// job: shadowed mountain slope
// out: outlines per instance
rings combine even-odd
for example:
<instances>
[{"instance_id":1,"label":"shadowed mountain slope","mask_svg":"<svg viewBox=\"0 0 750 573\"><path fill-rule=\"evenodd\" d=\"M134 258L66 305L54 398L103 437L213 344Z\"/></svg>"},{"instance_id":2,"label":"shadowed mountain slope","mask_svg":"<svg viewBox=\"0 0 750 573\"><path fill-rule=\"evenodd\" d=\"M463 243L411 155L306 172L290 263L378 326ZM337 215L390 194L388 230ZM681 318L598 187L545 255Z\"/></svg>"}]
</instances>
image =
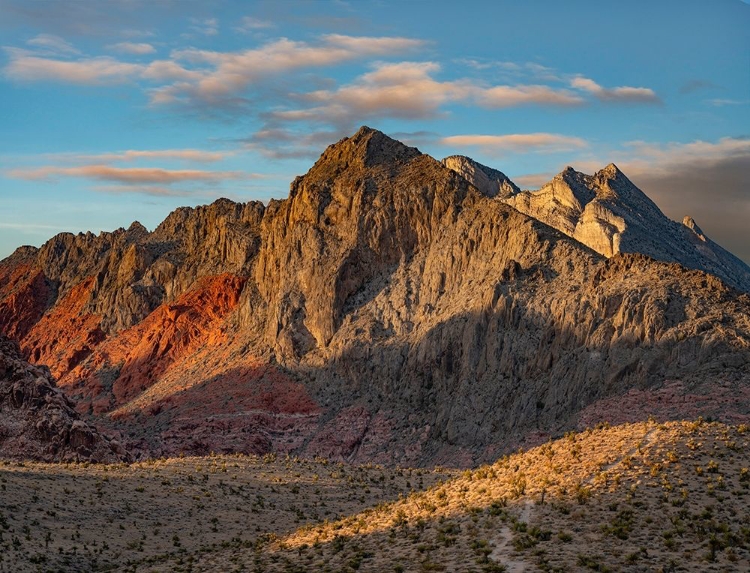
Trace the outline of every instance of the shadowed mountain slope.
<instances>
[{"instance_id":1,"label":"shadowed mountain slope","mask_svg":"<svg viewBox=\"0 0 750 573\"><path fill-rule=\"evenodd\" d=\"M0 458L24 460L117 462L128 459L128 455L120 445L101 434L95 428L81 420L73 409L70 400L57 388L49 370L42 366L32 366L22 359L18 345L4 336L0 336Z\"/></svg>"}]
</instances>

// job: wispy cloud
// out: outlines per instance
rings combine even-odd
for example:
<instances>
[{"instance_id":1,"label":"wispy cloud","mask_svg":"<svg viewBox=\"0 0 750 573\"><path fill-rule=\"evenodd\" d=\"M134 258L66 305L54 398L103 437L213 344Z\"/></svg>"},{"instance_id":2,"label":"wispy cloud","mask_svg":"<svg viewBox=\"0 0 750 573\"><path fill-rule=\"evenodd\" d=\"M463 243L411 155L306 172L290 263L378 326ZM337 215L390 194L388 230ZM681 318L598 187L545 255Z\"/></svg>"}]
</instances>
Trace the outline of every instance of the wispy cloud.
<instances>
[{"instance_id":1,"label":"wispy cloud","mask_svg":"<svg viewBox=\"0 0 750 573\"><path fill-rule=\"evenodd\" d=\"M190 29L196 33L208 36L213 36L218 34L219 30L219 23L217 18L209 18L205 19L191 18L192 25Z\"/></svg>"},{"instance_id":2,"label":"wispy cloud","mask_svg":"<svg viewBox=\"0 0 750 573\"><path fill-rule=\"evenodd\" d=\"M636 87L624 86L612 88L604 88L593 80L582 76L577 76L571 82L571 87L588 92L601 101L614 102L647 103L660 103L660 99L652 89L643 87Z\"/></svg>"},{"instance_id":3,"label":"wispy cloud","mask_svg":"<svg viewBox=\"0 0 750 573\"><path fill-rule=\"evenodd\" d=\"M0 228L5 229L9 229L13 230L24 231L55 230L62 228L57 225L53 225L34 223L18 223L0 222Z\"/></svg>"},{"instance_id":4,"label":"wispy cloud","mask_svg":"<svg viewBox=\"0 0 750 573\"><path fill-rule=\"evenodd\" d=\"M487 108L503 108L531 104L561 106L566 106L582 104L585 99L567 89L557 89L542 85L518 85L514 86L500 85L481 91L478 95L477 100L480 105Z\"/></svg>"},{"instance_id":5,"label":"wispy cloud","mask_svg":"<svg viewBox=\"0 0 750 573\"><path fill-rule=\"evenodd\" d=\"M246 149L255 151L270 159L312 159L318 157L323 149L348 134L341 130L335 131L301 132L280 128L269 128L258 131L250 136L239 141Z\"/></svg>"},{"instance_id":6,"label":"wispy cloud","mask_svg":"<svg viewBox=\"0 0 750 573\"><path fill-rule=\"evenodd\" d=\"M234 155L235 151L210 151L195 149L165 149L163 150L130 150L115 152L92 154L70 152L66 153L44 154L45 160L59 160L67 162L93 162L106 163L123 161L127 162L139 160L170 159L192 162L214 162L222 160Z\"/></svg>"},{"instance_id":7,"label":"wispy cloud","mask_svg":"<svg viewBox=\"0 0 750 573\"><path fill-rule=\"evenodd\" d=\"M702 90L715 88L720 87L710 81L696 78L687 81L681 86L679 90L681 94L687 94Z\"/></svg>"},{"instance_id":8,"label":"wispy cloud","mask_svg":"<svg viewBox=\"0 0 750 573\"><path fill-rule=\"evenodd\" d=\"M62 55L73 55L80 54L80 51L67 41L61 37L51 34L40 34L35 37L27 41L26 44L36 49L40 49L47 53Z\"/></svg>"},{"instance_id":9,"label":"wispy cloud","mask_svg":"<svg viewBox=\"0 0 750 573\"><path fill-rule=\"evenodd\" d=\"M548 153L586 148L588 145L586 141L580 138L550 133L530 133L526 134L484 135L458 135L443 137L440 141L441 145L456 147L478 147L488 154L496 154L500 152L525 152L532 151Z\"/></svg>"},{"instance_id":10,"label":"wispy cloud","mask_svg":"<svg viewBox=\"0 0 750 573\"><path fill-rule=\"evenodd\" d=\"M139 167L125 168L115 167L101 164L70 167L46 166L27 168L12 169L6 172L9 177L30 180L49 180L61 177L71 177L84 178L125 183L156 183L167 184L192 181L217 182L224 180L256 178L261 176L235 171L172 170L167 169Z\"/></svg>"},{"instance_id":11,"label":"wispy cloud","mask_svg":"<svg viewBox=\"0 0 750 573\"><path fill-rule=\"evenodd\" d=\"M160 185L140 184L138 185L95 185L90 188L95 192L113 195L137 194L146 195L154 197L171 197L200 198L214 198L228 195L225 191L213 189L208 189L204 187L192 188L170 186Z\"/></svg>"},{"instance_id":12,"label":"wispy cloud","mask_svg":"<svg viewBox=\"0 0 750 573\"><path fill-rule=\"evenodd\" d=\"M119 43L108 45L108 49L121 53L137 55L147 55L156 52L156 49L151 44L147 43L119 42Z\"/></svg>"},{"instance_id":13,"label":"wispy cloud","mask_svg":"<svg viewBox=\"0 0 750 573\"><path fill-rule=\"evenodd\" d=\"M237 32L245 33L274 28L275 24L270 21L248 16L244 16L240 21L240 24L234 28Z\"/></svg>"},{"instance_id":14,"label":"wispy cloud","mask_svg":"<svg viewBox=\"0 0 750 573\"><path fill-rule=\"evenodd\" d=\"M30 82L35 81L55 81L67 83L90 85L99 85L120 83L130 80L145 68L141 65L123 62L109 57L101 57L81 59L76 61L66 61L41 57L17 51L10 52L11 59L4 71L6 76L13 80Z\"/></svg>"},{"instance_id":15,"label":"wispy cloud","mask_svg":"<svg viewBox=\"0 0 750 573\"><path fill-rule=\"evenodd\" d=\"M707 100L712 106L719 107L727 106L746 105L750 105L750 99L738 99L718 98Z\"/></svg>"}]
</instances>

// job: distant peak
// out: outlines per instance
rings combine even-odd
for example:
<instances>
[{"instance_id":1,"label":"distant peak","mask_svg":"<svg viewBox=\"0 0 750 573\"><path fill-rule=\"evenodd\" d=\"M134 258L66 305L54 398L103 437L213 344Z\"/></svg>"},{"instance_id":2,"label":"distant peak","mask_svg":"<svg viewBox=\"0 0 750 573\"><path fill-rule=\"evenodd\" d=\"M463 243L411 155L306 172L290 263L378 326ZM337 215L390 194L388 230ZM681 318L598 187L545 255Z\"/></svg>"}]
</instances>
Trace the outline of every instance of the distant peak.
<instances>
[{"instance_id":1,"label":"distant peak","mask_svg":"<svg viewBox=\"0 0 750 573\"><path fill-rule=\"evenodd\" d=\"M371 134L377 134L384 135L383 133L375 129L365 125L362 125L352 137L353 138L360 136L363 136Z\"/></svg>"},{"instance_id":2,"label":"distant peak","mask_svg":"<svg viewBox=\"0 0 750 573\"><path fill-rule=\"evenodd\" d=\"M705 235L702 230L697 224L693 218L689 216L685 216L682 222L684 226L691 230L702 239L705 240Z\"/></svg>"},{"instance_id":3,"label":"distant peak","mask_svg":"<svg viewBox=\"0 0 750 573\"><path fill-rule=\"evenodd\" d=\"M131 233L138 232L148 232L146 228L137 220L132 222L130 226L128 227L127 232Z\"/></svg>"},{"instance_id":4,"label":"distant peak","mask_svg":"<svg viewBox=\"0 0 750 573\"><path fill-rule=\"evenodd\" d=\"M620 169L614 163L610 163L599 171L596 175L603 175L609 178L615 178L619 176L623 176L624 175Z\"/></svg>"},{"instance_id":5,"label":"distant peak","mask_svg":"<svg viewBox=\"0 0 750 573\"><path fill-rule=\"evenodd\" d=\"M560 179L564 181L569 184L582 185L589 176L583 173L576 170L570 166L566 166L556 177L556 179Z\"/></svg>"},{"instance_id":6,"label":"distant peak","mask_svg":"<svg viewBox=\"0 0 750 573\"><path fill-rule=\"evenodd\" d=\"M520 192L520 190L504 173L496 169L484 165L469 157L462 155L452 155L442 159L441 163L453 171L458 173L463 177L469 181L485 195L491 197L499 196L503 197L509 197Z\"/></svg>"}]
</instances>

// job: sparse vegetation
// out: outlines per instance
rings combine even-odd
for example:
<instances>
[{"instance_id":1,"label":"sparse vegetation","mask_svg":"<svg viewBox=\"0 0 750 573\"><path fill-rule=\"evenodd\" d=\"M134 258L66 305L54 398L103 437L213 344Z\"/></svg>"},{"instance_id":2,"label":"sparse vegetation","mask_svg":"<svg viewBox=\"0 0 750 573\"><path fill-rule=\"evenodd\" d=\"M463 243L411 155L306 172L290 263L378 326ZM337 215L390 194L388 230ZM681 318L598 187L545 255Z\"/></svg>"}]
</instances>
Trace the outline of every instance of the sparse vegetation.
<instances>
[{"instance_id":1,"label":"sparse vegetation","mask_svg":"<svg viewBox=\"0 0 750 573\"><path fill-rule=\"evenodd\" d=\"M744 570L750 567L750 516L745 497L750 484L748 431L699 420L695 423L646 423L609 427L604 425L525 452L519 452L472 471L459 472L358 467L269 456L265 458L212 456L113 466L6 464L0 467L0 483L7 486L14 504L0 512L0 570L32 571L79 566L95 571L118 567L123 571L300 571L460 571L493 572L518 569L550 571L683 570ZM407 495L418 483L429 489Z\"/></svg>"}]
</instances>

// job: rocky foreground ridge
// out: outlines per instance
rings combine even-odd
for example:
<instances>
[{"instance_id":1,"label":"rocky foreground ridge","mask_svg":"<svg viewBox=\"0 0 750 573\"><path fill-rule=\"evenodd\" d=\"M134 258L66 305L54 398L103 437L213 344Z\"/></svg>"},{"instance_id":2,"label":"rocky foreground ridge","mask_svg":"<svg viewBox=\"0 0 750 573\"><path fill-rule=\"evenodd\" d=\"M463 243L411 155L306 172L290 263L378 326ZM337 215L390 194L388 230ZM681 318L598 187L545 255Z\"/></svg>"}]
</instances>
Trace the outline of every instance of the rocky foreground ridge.
<instances>
[{"instance_id":1,"label":"rocky foreground ridge","mask_svg":"<svg viewBox=\"0 0 750 573\"><path fill-rule=\"evenodd\" d=\"M57 387L45 366L32 366L22 359L17 343L0 335L0 451L3 458L30 459L42 461L82 461L115 462L128 459L128 455L120 445L99 433L95 428L80 419L69 399Z\"/></svg>"},{"instance_id":2,"label":"rocky foreground ridge","mask_svg":"<svg viewBox=\"0 0 750 573\"><path fill-rule=\"evenodd\" d=\"M39 250L25 246L0 263L0 329L18 340L30 362L48 365L81 413L121 434L128 446L147 454L206 453L210 451L279 452L393 464L472 464L577 425L580 416L633 391L641 404L667 400L656 414L680 418L681 404L693 396L707 397L689 410L733 422L746 420L750 401L731 402L727 396L744 396L750 386L750 297L715 275L637 253L614 252L607 258L537 211L534 219L520 207L522 193L497 172L476 166L458 171L373 129L364 129L328 148L307 174L294 180L287 200L239 204L223 199L205 207L177 209L151 234L138 223L112 233L55 236ZM646 221L656 207L621 174L607 168L592 178L569 174L549 185L586 190L589 206L600 185L612 213L640 212ZM662 235L664 252L679 252L681 235ZM636 224L628 223L618 245L639 245L627 238ZM488 179L473 185L471 174L480 171ZM680 392L659 392L666 383Z\"/></svg>"}]
</instances>

